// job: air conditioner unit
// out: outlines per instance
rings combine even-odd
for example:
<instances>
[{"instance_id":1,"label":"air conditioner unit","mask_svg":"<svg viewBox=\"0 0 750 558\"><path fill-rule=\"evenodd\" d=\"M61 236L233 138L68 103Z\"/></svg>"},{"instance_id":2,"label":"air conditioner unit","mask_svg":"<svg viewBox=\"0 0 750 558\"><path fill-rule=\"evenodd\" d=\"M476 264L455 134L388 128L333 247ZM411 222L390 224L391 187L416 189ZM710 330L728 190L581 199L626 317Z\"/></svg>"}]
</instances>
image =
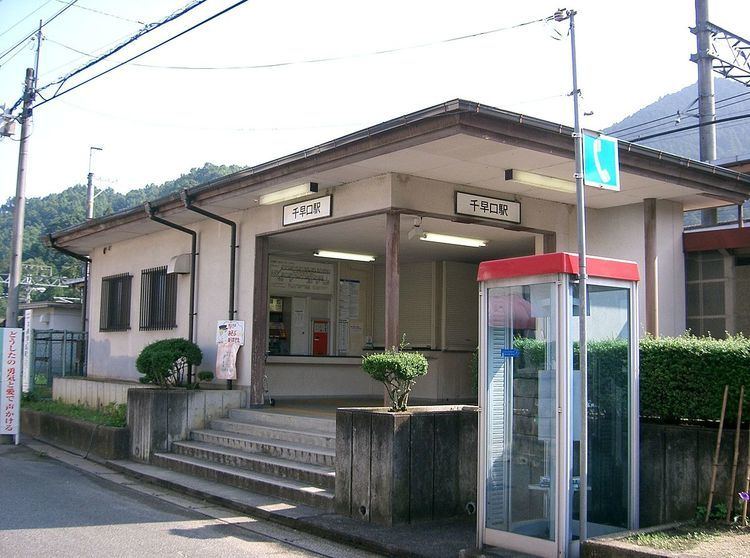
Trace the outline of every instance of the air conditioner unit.
<instances>
[{"instance_id":1,"label":"air conditioner unit","mask_svg":"<svg viewBox=\"0 0 750 558\"><path fill-rule=\"evenodd\" d=\"M191 269L191 254L185 253L172 257L167 267L167 273L185 274L189 274Z\"/></svg>"}]
</instances>

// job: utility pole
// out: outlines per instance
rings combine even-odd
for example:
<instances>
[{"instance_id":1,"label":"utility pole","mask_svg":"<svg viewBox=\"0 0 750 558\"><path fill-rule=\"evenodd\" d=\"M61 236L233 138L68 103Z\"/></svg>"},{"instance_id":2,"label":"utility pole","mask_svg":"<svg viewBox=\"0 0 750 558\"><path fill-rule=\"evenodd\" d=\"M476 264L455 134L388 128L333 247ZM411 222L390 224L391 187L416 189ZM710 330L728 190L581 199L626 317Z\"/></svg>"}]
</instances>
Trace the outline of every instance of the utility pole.
<instances>
[{"instance_id":1,"label":"utility pole","mask_svg":"<svg viewBox=\"0 0 750 558\"><path fill-rule=\"evenodd\" d=\"M574 121L573 137L574 141L575 175L577 202L577 211L579 266L578 278L579 282L579 366L581 377L581 387L580 400L581 416L579 454L579 541L587 541L588 495L588 392L587 385L588 377L587 354L587 311L588 303L587 290L585 193L583 180L582 133L580 123L580 114L579 103L580 91L578 87L576 46L575 39L575 10L560 9L555 13L554 20L560 22L568 19L571 45Z\"/></svg>"},{"instance_id":2,"label":"utility pole","mask_svg":"<svg viewBox=\"0 0 750 558\"><path fill-rule=\"evenodd\" d=\"M705 162L711 162L717 159L716 134L716 127L712 122L716 120L715 107L715 95L713 75L713 59L710 55L711 37L711 32L709 28L709 19L708 0L695 0L696 24L694 31L696 36L697 52L694 58L698 66L699 117L700 159Z\"/></svg>"},{"instance_id":3,"label":"utility pole","mask_svg":"<svg viewBox=\"0 0 750 558\"><path fill-rule=\"evenodd\" d=\"M94 207L95 189L93 183L92 160L94 150L95 151L103 151L102 147L91 146L89 154L89 166L87 178L87 219L93 219L94 215Z\"/></svg>"},{"instance_id":4,"label":"utility pole","mask_svg":"<svg viewBox=\"0 0 750 558\"><path fill-rule=\"evenodd\" d=\"M27 68L26 72L21 117L21 135L19 145L19 154L17 176L16 195L14 205L12 238L11 245L11 259L9 267L8 300L5 327L17 327L18 322L19 284L21 276L23 249L23 238L25 218L25 191L26 173L28 162L29 141L32 117L32 111L36 90L42 34L42 21L40 20L37 35L37 42L34 68Z\"/></svg>"},{"instance_id":5,"label":"utility pole","mask_svg":"<svg viewBox=\"0 0 750 558\"><path fill-rule=\"evenodd\" d=\"M25 81L24 96L21 118L21 132L17 176L16 193L14 205L11 252L10 273L8 289L8 300L6 312L6 327L17 327L19 285L21 273L23 242L23 232L25 217L25 191L26 171L28 163L28 155L32 105L34 96L34 78L35 74L33 68L27 68Z\"/></svg>"}]
</instances>

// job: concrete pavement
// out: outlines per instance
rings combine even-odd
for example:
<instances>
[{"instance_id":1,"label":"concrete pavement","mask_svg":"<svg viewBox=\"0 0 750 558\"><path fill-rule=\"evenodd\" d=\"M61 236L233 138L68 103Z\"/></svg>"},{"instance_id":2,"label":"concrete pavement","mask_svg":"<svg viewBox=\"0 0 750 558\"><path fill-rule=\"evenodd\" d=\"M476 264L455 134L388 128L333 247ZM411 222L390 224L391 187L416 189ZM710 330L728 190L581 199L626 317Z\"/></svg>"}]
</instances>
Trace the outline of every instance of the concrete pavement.
<instances>
[{"instance_id":1,"label":"concrete pavement","mask_svg":"<svg viewBox=\"0 0 750 558\"><path fill-rule=\"evenodd\" d=\"M68 557L109 556L126 557L165 556L236 557L259 556L300 557L313 556L367 558L375 555L275 524L247 516L235 511L143 483L64 451L33 440L24 440L28 447L0 445L0 557Z\"/></svg>"}]
</instances>

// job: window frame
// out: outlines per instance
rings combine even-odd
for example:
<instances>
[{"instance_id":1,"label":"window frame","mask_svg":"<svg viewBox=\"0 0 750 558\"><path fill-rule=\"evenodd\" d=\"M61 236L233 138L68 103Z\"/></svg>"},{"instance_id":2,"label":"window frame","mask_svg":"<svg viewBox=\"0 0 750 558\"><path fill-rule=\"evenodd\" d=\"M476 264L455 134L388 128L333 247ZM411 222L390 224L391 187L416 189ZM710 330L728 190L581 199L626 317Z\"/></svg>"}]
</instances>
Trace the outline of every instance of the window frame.
<instances>
[{"instance_id":1,"label":"window frame","mask_svg":"<svg viewBox=\"0 0 750 558\"><path fill-rule=\"evenodd\" d=\"M99 331L106 332L128 331L130 327L130 316L132 281L132 275L128 273L123 273L104 277L103 276L101 286Z\"/></svg>"},{"instance_id":2,"label":"window frame","mask_svg":"<svg viewBox=\"0 0 750 558\"><path fill-rule=\"evenodd\" d=\"M177 274L167 272L167 265L141 270L140 303L139 331L148 331L168 330L177 328Z\"/></svg>"}]
</instances>

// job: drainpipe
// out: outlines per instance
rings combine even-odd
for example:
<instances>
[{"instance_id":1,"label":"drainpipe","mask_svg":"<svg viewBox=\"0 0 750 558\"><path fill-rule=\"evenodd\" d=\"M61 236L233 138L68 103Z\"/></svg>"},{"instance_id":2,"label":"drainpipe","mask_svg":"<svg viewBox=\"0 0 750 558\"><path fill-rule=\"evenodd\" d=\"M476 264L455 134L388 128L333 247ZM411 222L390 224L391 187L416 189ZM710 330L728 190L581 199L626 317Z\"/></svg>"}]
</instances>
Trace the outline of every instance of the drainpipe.
<instances>
[{"instance_id":1,"label":"drainpipe","mask_svg":"<svg viewBox=\"0 0 750 558\"><path fill-rule=\"evenodd\" d=\"M195 231L156 216L157 210L153 208L149 202L144 202L144 209L149 219L166 226L187 234L191 235L191 262L190 283L189 306L188 336L189 340L194 342L195 293L196 267L197 245L197 234ZM192 379L192 366L188 368L187 381L189 384Z\"/></svg>"},{"instance_id":2,"label":"drainpipe","mask_svg":"<svg viewBox=\"0 0 750 558\"><path fill-rule=\"evenodd\" d=\"M68 256L78 260L85 264L84 277L84 285L82 295L82 328L86 341L83 359L83 369L85 372L87 364L88 342L87 334L89 321L87 316L88 306L88 298L90 275L90 269L91 261L90 257L79 254L57 245L52 235L48 233L47 238L48 245L52 248Z\"/></svg>"},{"instance_id":3,"label":"drainpipe","mask_svg":"<svg viewBox=\"0 0 750 558\"><path fill-rule=\"evenodd\" d=\"M194 206L186 188L181 191L181 197L186 209L222 223L230 227L230 263L228 305L228 320L234 320L236 315L235 300L236 252L238 246L236 242L237 223L221 216L208 211L200 207ZM232 380L227 380L227 385L228 389L232 390Z\"/></svg>"}]
</instances>

